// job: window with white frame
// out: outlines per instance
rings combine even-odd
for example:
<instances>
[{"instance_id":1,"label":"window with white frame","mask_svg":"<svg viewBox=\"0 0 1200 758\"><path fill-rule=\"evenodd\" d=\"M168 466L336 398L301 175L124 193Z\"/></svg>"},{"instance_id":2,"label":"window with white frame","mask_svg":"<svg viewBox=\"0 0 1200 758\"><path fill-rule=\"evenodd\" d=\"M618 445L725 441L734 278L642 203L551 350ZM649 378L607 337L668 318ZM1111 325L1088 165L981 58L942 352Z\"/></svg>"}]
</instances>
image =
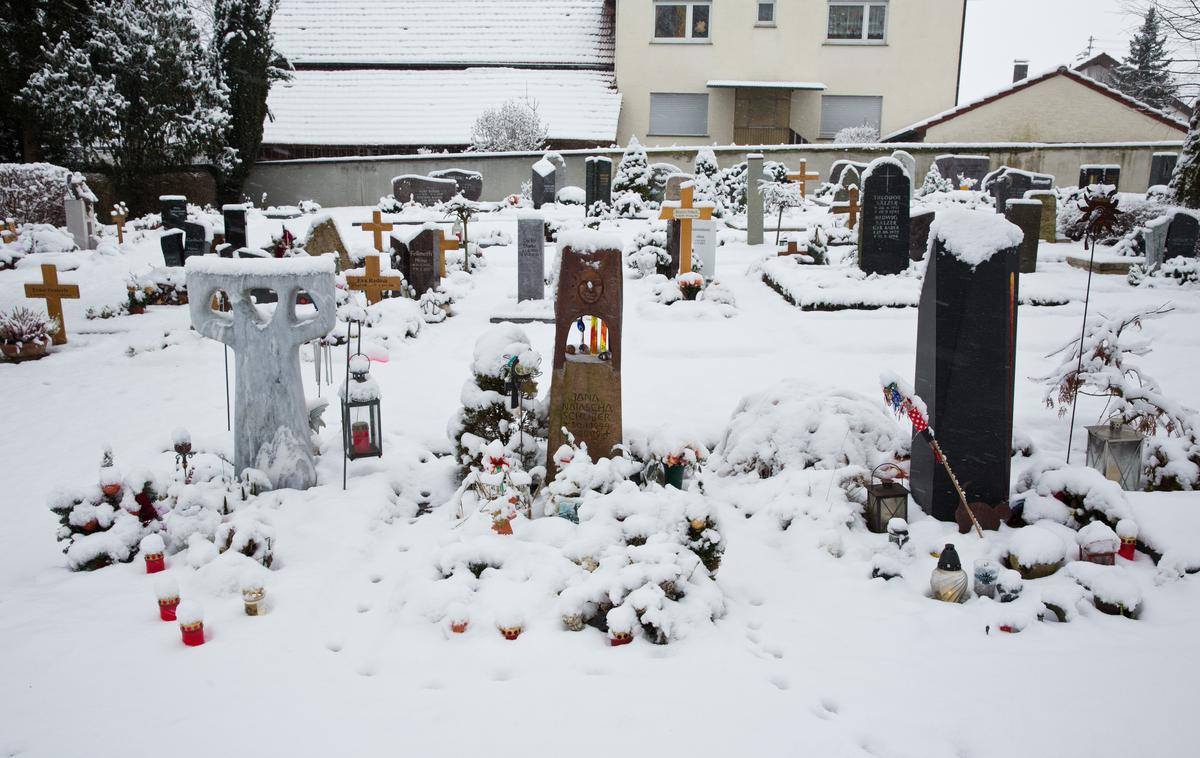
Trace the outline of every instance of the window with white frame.
<instances>
[{"instance_id":1,"label":"window with white frame","mask_svg":"<svg viewBox=\"0 0 1200 758\"><path fill-rule=\"evenodd\" d=\"M708 136L708 93L651 93L649 134L659 136Z\"/></svg>"},{"instance_id":2,"label":"window with white frame","mask_svg":"<svg viewBox=\"0 0 1200 758\"><path fill-rule=\"evenodd\" d=\"M827 39L831 41L850 42L883 42L886 37L888 2L884 0L829 0L829 9Z\"/></svg>"},{"instance_id":3,"label":"window with white frame","mask_svg":"<svg viewBox=\"0 0 1200 758\"><path fill-rule=\"evenodd\" d=\"M774 0L757 2L757 15L756 24L760 26L775 26L775 6L776 4Z\"/></svg>"},{"instance_id":4,"label":"window with white frame","mask_svg":"<svg viewBox=\"0 0 1200 758\"><path fill-rule=\"evenodd\" d=\"M654 7L655 18L654 35L655 40L708 40L710 33L710 22L711 4L710 0L681 2L677 0L655 0Z\"/></svg>"},{"instance_id":5,"label":"window with white frame","mask_svg":"<svg viewBox=\"0 0 1200 758\"><path fill-rule=\"evenodd\" d=\"M845 128L869 125L879 131L881 126L882 96L851 96L823 95L820 129L820 138L831 139L840 131Z\"/></svg>"}]
</instances>

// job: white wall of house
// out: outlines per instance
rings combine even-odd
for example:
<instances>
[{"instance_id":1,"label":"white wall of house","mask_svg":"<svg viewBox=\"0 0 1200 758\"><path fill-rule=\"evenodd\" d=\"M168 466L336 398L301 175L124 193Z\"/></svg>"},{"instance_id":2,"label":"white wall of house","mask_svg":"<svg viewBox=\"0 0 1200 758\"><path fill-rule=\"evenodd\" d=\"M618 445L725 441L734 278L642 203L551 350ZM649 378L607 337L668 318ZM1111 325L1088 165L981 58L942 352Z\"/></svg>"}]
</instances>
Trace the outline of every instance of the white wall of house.
<instances>
[{"instance_id":1,"label":"white wall of house","mask_svg":"<svg viewBox=\"0 0 1200 758\"><path fill-rule=\"evenodd\" d=\"M773 4L774 24L758 24L759 0L617 0L616 35L616 77L624 99L618 132L622 144L633 134L648 145L728 144L733 141L735 89L706 87L712 80L792 82L824 83L825 92L795 90L791 97L791 128L809 140L819 140L823 96L882 96L879 128L885 134L955 106L964 0L776 0ZM707 123L694 128L672 130L704 133L652 133L651 128L651 93L707 95ZM887 6L883 40L829 40L831 6L839 14L876 13L865 6ZM655 35L656 7L663 5L689 5L690 21L707 14L706 38L662 39ZM860 10L843 8L858 5Z\"/></svg>"},{"instance_id":2,"label":"white wall of house","mask_svg":"<svg viewBox=\"0 0 1200 758\"><path fill-rule=\"evenodd\" d=\"M963 113L944 123L929 127L925 135L925 142L974 142L997 141L1028 142L1104 142L1173 140L1182 139L1185 131L1166 124L1066 76L1055 76Z\"/></svg>"}]
</instances>

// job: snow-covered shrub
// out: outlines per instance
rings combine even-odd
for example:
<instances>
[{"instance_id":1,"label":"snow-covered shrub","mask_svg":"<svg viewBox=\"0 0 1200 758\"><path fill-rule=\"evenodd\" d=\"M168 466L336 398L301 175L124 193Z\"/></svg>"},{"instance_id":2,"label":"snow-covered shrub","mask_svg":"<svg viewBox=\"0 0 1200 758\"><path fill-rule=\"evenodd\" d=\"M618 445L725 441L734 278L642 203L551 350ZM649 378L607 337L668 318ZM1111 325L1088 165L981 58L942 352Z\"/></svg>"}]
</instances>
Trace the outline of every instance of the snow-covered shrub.
<instances>
[{"instance_id":1,"label":"snow-covered shrub","mask_svg":"<svg viewBox=\"0 0 1200 758\"><path fill-rule=\"evenodd\" d=\"M1111 227L1105 230L1095 241L1104 246L1118 246L1126 237L1130 238L1150 222L1168 213L1171 208L1155 196L1123 193L1112 197L1119 203L1119 210ZM1059 233L1074 241L1082 240L1086 232L1090 216L1086 209L1087 200L1108 196L1113 188L1102 185L1095 185L1085 188L1059 192L1057 222ZM1129 254L1140 254L1130 249Z\"/></svg>"},{"instance_id":2,"label":"snow-covered shrub","mask_svg":"<svg viewBox=\"0 0 1200 758\"><path fill-rule=\"evenodd\" d=\"M1131 266L1128 276L1129 283L1133 286L1150 286L1160 284L1175 284L1182 286L1193 284L1200 282L1200 261L1194 258L1187 258L1178 256L1165 261L1162 265L1152 269L1142 263Z\"/></svg>"},{"instance_id":3,"label":"snow-covered shrub","mask_svg":"<svg viewBox=\"0 0 1200 758\"><path fill-rule=\"evenodd\" d=\"M611 493L619 484L631 478L638 470L638 464L629 458L618 456L593 460L584 443L577 443L573 434L566 432L566 442L554 453L555 477L546 487L549 494L545 509L546 515L558 515L563 500L579 501L595 495Z\"/></svg>"},{"instance_id":4,"label":"snow-covered shrub","mask_svg":"<svg viewBox=\"0 0 1200 758\"><path fill-rule=\"evenodd\" d=\"M639 278L655 273L665 275L669 273L671 261L669 251L666 225L662 223L652 223L649 227L636 234L626 254L626 262L628 267L635 276Z\"/></svg>"},{"instance_id":5,"label":"snow-covered shrub","mask_svg":"<svg viewBox=\"0 0 1200 758\"><path fill-rule=\"evenodd\" d=\"M747 180L748 166L747 162L743 161L720 171L714 181L718 204L728 213L735 214L745 212L747 204ZM757 182L762 177L756 177L755 191L758 187Z\"/></svg>"},{"instance_id":6,"label":"snow-covered shrub","mask_svg":"<svg viewBox=\"0 0 1200 758\"><path fill-rule=\"evenodd\" d=\"M685 473L694 473L708 458L709 452L707 448L700 440L659 429L644 437L631 438L625 447L625 451L641 470L642 479L646 482L666 483L666 467L682 466Z\"/></svg>"},{"instance_id":7,"label":"snow-covered shrub","mask_svg":"<svg viewBox=\"0 0 1200 758\"><path fill-rule=\"evenodd\" d=\"M719 217L723 215L724 208L718 188L718 184L721 173L715 154L711 148L703 147L698 149L694 166L694 184L695 188L694 197L696 201L710 202L715 205L714 216Z\"/></svg>"},{"instance_id":8,"label":"snow-covered shrub","mask_svg":"<svg viewBox=\"0 0 1200 758\"><path fill-rule=\"evenodd\" d=\"M1146 489L1150 491L1189 491L1200 489L1200 444L1195 431L1180 437L1151 437L1146 440L1143 456Z\"/></svg>"},{"instance_id":9,"label":"snow-covered shrub","mask_svg":"<svg viewBox=\"0 0 1200 758\"><path fill-rule=\"evenodd\" d=\"M1114 527L1123 519L1131 518L1132 514L1125 495L1119 484L1109 480L1100 472L1084 466L1068 466L1060 461L1047 458L1037 460L1019 476L1015 485L1016 493L1027 493L1023 501L1021 517L1028 525L1045 519L1076 529L1096 519Z\"/></svg>"},{"instance_id":10,"label":"snow-covered shrub","mask_svg":"<svg viewBox=\"0 0 1200 758\"><path fill-rule=\"evenodd\" d=\"M48 346L60 327L58 321L40 312L17 306L8 311L0 311L0 343L12 345L40 344Z\"/></svg>"},{"instance_id":11,"label":"snow-covered shrub","mask_svg":"<svg viewBox=\"0 0 1200 758\"><path fill-rule=\"evenodd\" d=\"M741 400L716 451L720 459L718 474L757 473L760 478L770 477L787 468L834 469L847 466L860 467L868 471L882 463L895 460L908 446L897 424L876 401L850 391L819 387L796 379L788 379L764 391L749 395Z\"/></svg>"},{"instance_id":12,"label":"snow-covered shrub","mask_svg":"<svg viewBox=\"0 0 1200 758\"><path fill-rule=\"evenodd\" d=\"M636 194L643 202L651 198L652 179L646 152L635 137L632 135L616 171L612 186L612 195L620 199L623 194L630 193Z\"/></svg>"},{"instance_id":13,"label":"snow-covered shrub","mask_svg":"<svg viewBox=\"0 0 1200 758\"><path fill-rule=\"evenodd\" d=\"M172 552L178 552L188 546L190 537L198 535L210 541L216 536L217 530L222 523L222 511L228 508L223 488L208 487L197 484L184 484L178 491L175 504L163 518L163 522L168 549Z\"/></svg>"},{"instance_id":14,"label":"snow-covered shrub","mask_svg":"<svg viewBox=\"0 0 1200 758\"><path fill-rule=\"evenodd\" d=\"M548 129L538 113L538 104L533 100L509 99L499 107L486 109L479 115L472 126L471 139L471 150L482 152L530 151L541 150L545 145Z\"/></svg>"},{"instance_id":15,"label":"snow-covered shrub","mask_svg":"<svg viewBox=\"0 0 1200 758\"><path fill-rule=\"evenodd\" d=\"M120 470L114 465L111 450L106 449L96 483L82 488L58 491L50 497L48 506L59 517L58 542L66 555L68 567L75 571L90 571L118 562L127 562L133 559L140 540L147 533L137 515L140 507L133 494L123 483Z\"/></svg>"},{"instance_id":16,"label":"snow-covered shrub","mask_svg":"<svg viewBox=\"0 0 1200 758\"><path fill-rule=\"evenodd\" d=\"M858 126L846 127L838 131L835 136L833 142L835 144L872 144L878 142L880 135L878 129L869 125L865 124Z\"/></svg>"},{"instance_id":17,"label":"snow-covered shrub","mask_svg":"<svg viewBox=\"0 0 1200 758\"><path fill-rule=\"evenodd\" d=\"M761 181L758 188L763 198L764 211L769 215L774 215L790 208L796 208L804 205L804 199L800 193L799 184L790 181L780 182Z\"/></svg>"},{"instance_id":18,"label":"snow-covered shrub","mask_svg":"<svg viewBox=\"0 0 1200 758\"><path fill-rule=\"evenodd\" d=\"M1055 531L1035 524L1015 530L1009 544L1009 564L1012 569L1020 571L1024 579L1034 579L1050 575L1059 569L1065 560L1067 547Z\"/></svg>"},{"instance_id":19,"label":"snow-covered shrub","mask_svg":"<svg viewBox=\"0 0 1200 758\"><path fill-rule=\"evenodd\" d=\"M422 294L418 301L418 305L424 322L431 324L444 322L451 312L452 299L449 294L441 290L428 290Z\"/></svg>"},{"instance_id":20,"label":"snow-covered shrub","mask_svg":"<svg viewBox=\"0 0 1200 758\"><path fill-rule=\"evenodd\" d=\"M949 179L943 177L938 166L934 163L925 177L922 185L917 191L917 197L923 197L935 193L946 192L950 192L957 189Z\"/></svg>"},{"instance_id":21,"label":"snow-covered shrub","mask_svg":"<svg viewBox=\"0 0 1200 758\"><path fill-rule=\"evenodd\" d=\"M0 163L0 219L12 218L22 223L48 224L57 227L65 225L64 200L71 174L68 169L48 163L30 163L26 164Z\"/></svg>"},{"instance_id":22,"label":"snow-covered shrub","mask_svg":"<svg viewBox=\"0 0 1200 758\"><path fill-rule=\"evenodd\" d=\"M161 267L142 274L132 274L128 277L126 309L133 313L137 313L152 305L188 305L188 296L186 284L186 276L182 267Z\"/></svg>"},{"instance_id":23,"label":"snow-covered shrub","mask_svg":"<svg viewBox=\"0 0 1200 758\"><path fill-rule=\"evenodd\" d=\"M536 379L540 375L541 355L532 348L523 328L512 324L500 324L491 328L476 341L471 367L471 379L464 383L461 398L462 406L448 424L447 434L455 443L455 453L462 478L480 466L484 448L493 441L499 441L507 452L512 453L524 469L529 470L540 464L542 444L546 436L546 406L539 402Z\"/></svg>"},{"instance_id":24,"label":"snow-covered shrub","mask_svg":"<svg viewBox=\"0 0 1200 758\"><path fill-rule=\"evenodd\" d=\"M1124 566L1109 566L1075 560L1067 566L1066 572L1087 590L1091 592L1094 605L1101 612L1136 619L1140 613L1142 601L1142 594L1137 583Z\"/></svg>"},{"instance_id":25,"label":"snow-covered shrub","mask_svg":"<svg viewBox=\"0 0 1200 758\"><path fill-rule=\"evenodd\" d=\"M620 218L632 219L637 218L643 214L646 208L645 202L639 194L635 192L624 192L617 196L613 205L613 212Z\"/></svg>"},{"instance_id":26,"label":"snow-covered shrub","mask_svg":"<svg viewBox=\"0 0 1200 758\"><path fill-rule=\"evenodd\" d=\"M668 181L671 177L682 173L680 169L673 164L667 163L653 163L649 165L651 190L653 202L649 203L654 207L658 207L656 204L664 198Z\"/></svg>"},{"instance_id":27,"label":"snow-covered shrub","mask_svg":"<svg viewBox=\"0 0 1200 758\"><path fill-rule=\"evenodd\" d=\"M531 473L523 469L515 452L508 451L501 440L495 439L482 446L476 463L472 465L466 474L456 496L461 516L478 512L487 514L493 525L494 530L502 534L511 534L511 522L521 516L531 516L531 487L533 483Z\"/></svg>"}]
</instances>

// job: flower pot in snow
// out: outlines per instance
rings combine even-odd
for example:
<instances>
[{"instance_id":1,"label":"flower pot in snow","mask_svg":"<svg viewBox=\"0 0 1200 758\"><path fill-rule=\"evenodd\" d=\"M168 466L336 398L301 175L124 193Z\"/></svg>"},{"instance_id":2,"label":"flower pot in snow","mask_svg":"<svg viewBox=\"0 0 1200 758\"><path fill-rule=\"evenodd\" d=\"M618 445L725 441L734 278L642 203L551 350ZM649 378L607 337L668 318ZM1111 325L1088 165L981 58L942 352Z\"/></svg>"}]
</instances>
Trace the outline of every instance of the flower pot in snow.
<instances>
[{"instance_id":1,"label":"flower pot in snow","mask_svg":"<svg viewBox=\"0 0 1200 758\"><path fill-rule=\"evenodd\" d=\"M0 343L0 352L4 355L5 359L11 362L20 362L28 360L36 360L47 356L47 349L46 345L38 343L24 343L18 344Z\"/></svg>"}]
</instances>

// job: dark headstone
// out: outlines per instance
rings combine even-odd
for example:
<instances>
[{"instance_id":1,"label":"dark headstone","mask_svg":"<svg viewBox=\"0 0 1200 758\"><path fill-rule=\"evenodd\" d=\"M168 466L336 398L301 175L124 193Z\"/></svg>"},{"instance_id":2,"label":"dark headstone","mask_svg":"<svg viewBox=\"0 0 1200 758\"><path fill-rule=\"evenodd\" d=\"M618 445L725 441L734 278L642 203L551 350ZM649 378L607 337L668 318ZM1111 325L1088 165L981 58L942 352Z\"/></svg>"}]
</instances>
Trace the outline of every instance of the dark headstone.
<instances>
[{"instance_id":1,"label":"dark headstone","mask_svg":"<svg viewBox=\"0 0 1200 758\"><path fill-rule=\"evenodd\" d=\"M672 220L668 220L667 225L667 250L670 257L669 270L665 272L659 271L669 277L673 278L678 275L680 269L681 257L681 226L679 222Z\"/></svg>"},{"instance_id":2,"label":"dark headstone","mask_svg":"<svg viewBox=\"0 0 1200 758\"><path fill-rule=\"evenodd\" d=\"M483 181L483 175L477 172L460 169L446 169L430 172L429 177L436 179L451 179L456 183L457 193L462 195L466 199L470 201L479 201L482 195Z\"/></svg>"},{"instance_id":3,"label":"dark headstone","mask_svg":"<svg viewBox=\"0 0 1200 758\"><path fill-rule=\"evenodd\" d=\"M1198 238L1200 238L1200 223L1195 215L1185 212L1176 212L1171 222L1167 232L1165 259L1180 257L1193 258L1198 257Z\"/></svg>"},{"instance_id":4,"label":"dark headstone","mask_svg":"<svg viewBox=\"0 0 1200 758\"><path fill-rule=\"evenodd\" d=\"M458 191L458 184L451 178L440 179L416 175L403 175L394 178L392 182L394 198L403 204L412 201L423 206L432 206L451 200Z\"/></svg>"},{"instance_id":5,"label":"dark headstone","mask_svg":"<svg viewBox=\"0 0 1200 758\"><path fill-rule=\"evenodd\" d=\"M973 155L942 155L935 158L934 162L942 176L950 182L956 190L960 188L960 176L975 182L974 188L982 190L981 183L989 171L990 161L989 156Z\"/></svg>"},{"instance_id":6,"label":"dark headstone","mask_svg":"<svg viewBox=\"0 0 1200 758\"><path fill-rule=\"evenodd\" d=\"M923 260L927 252L931 226L935 218L935 211L931 209L926 209L910 214L909 256L912 261L918 261Z\"/></svg>"},{"instance_id":7,"label":"dark headstone","mask_svg":"<svg viewBox=\"0 0 1200 758\"><path fill-rule=\"evenodd\" d=\"M426 292L437 288L440 284L440 274L438 242L440 230L433 228L424 228L408 242L408 269L407 278L418 298Z\"/></svg>"},{"instance_id":8,"label":"dark headstone","mask_svg":"<svg viewBox=\"0 0 1200 758\"><path fill-rule=\"evenodd\" d=\"M1042 213L1042 203L1035 199L1022 199L1014 198L1008 201L1006 213L1006 219L1020 228L1023 234L1023 240L1018 249L1020 273L1032 273L1036 272L1039 239L1041 227Z\"/></svg>"},{"instance_id":9,"label":"dark headstone","mask_svg":"<svg viewBox=\"0 0 1200 758\"><path fill-rule=\"evenodd\" d=\"M244 206L237 205L223 206L222 212L225 230L224 235L225 243L231 246L234 250L243 248L248 246L246 210Z\"/></svg>"},{"instance_id":10,"label":"dark headstone","mask_svg":"<svg viewBox=\"0 0 1200 758\"><path fill-rule=\"evenodd\" d=\"M160 196L160 210L163 229L182 229L187 219L187 202L184 196Z\"/></svg>"},{"instance_id":11,"label":"dark headstone","mask_svg":"<svg viewBox=\"0 0 1200 758\"><path fill-rule=\"evenodd\" d=\"M407 282L411 283L410 268L410 249L408 243L403 240L394 231L390 237L390 241L392 268L399 272Z\"/></svg>"},{"instance_id":12,"label":"dark headstone","mask_svg":"<svg viewBox=\"0 0 1200 758\"><path fill-rule=\"evenodd\" d=\"M935 239L925 278L918 312L917 353L915 390L928 406L930 425L968 500L996 507L1007 502L1009 496L1018 290L1018 251L1016 247L998 251L977 266L948 252L944 240ZM943 521L954 521L959 499L944 467L936 461L925 439L913 439L911 473L913 496L926 512Z\"/></svg>"},{"instance_id":13,"label":"dark headstone","mask_svg":"<svg viewBox=\"0 0 1200 758\"><path fill-rule=\"evenodd\" d=\"M848 188L850 184L859 185L860 183L859 178L862 172L867 168L869 164L850 160L838 160L832 164L829 175L829 182L840 185L844 188ZM854 168L853 176L844 178L845 169Z\"/></svg>"},{"instance_id":14,"label":"dark headstone","mask_svg":"<svg viewBox=\"0 0 1200 758\"><path fill-rule=\"evenodd\" d=\"M1008 199L1024 198L1026 192L1033 190L1048 190L1053 188L1054 177L1046 174L1039 174L1003 167L985 177L984 187L995 200L996 213L1005 213Z\"/></svg>"},{"instance_id":15,"label":"dark headstone","mask_svg":"<svg viewBox=\"0 0 1200 758\"><path fill-rule=\"evenodd\" d=\"M1151 164L1151 168L1149 184L1150 187L1163 185L1169 185L1178 161L1178 154L1174 153L1156 153L1152 155Z\"/></svg>"},{"instance_id":16,"label":"dark headstone","mask_svg":"<svg viewBox=\"0 0 1200 758\"><path fill-rule=\"evenodd\" d=\"M587 157L585 164L586 173L585 180L586 207L590 208L592 204L598 201L611 205L612 162L610 158L599 156Z\"/></svg>"},{"instance_id":17,"label":"dark headstone","mask_svg":"<svg viewBox=\"0 0 1200 758\"><path fill-rule=\"evenodd\" d=\"M909 263L910 230L909 203L911 182L902 165L894 159L888 158L874 162L863 180L862 215L859 225L861 237L858 254L859 266L866 274L896 274L906 269Z\"/></svg>"},{"instance_id":18,"label":"dark headstone","mask_svg":"<svg viewBox=\"0 0 1200 758\"><path fill-rule=\"evenodd\" d=\"M545 245L543 220L538 216L519 218L517 223L518 263L518 301L543 299L545 295L544 290L545 267L544 257Z\"/></svg>"},{"instance_id":19,"label":"dark headstone","mask_svg":"<svg viewBox=\"0 0 1200 758\"><path fill-rule=\"evenodd\" d=\"M557 450L564 442L564 427L580 442L586 443L589 454L595 459L611 456L613 447L623 441L621 388L623 280L621 249L615 248L578 252L569 246L563 246L555 307L555 340L549 414L549 449ZM585 316L598 317L608 328L607 361L593 354L567 353L567 344L576 345L576 320ZM555 476L553 456L550 457L547 478Z\"/></svg>"},{"instance_id":20,"label":"dark headstone","mask_svg":"<svg viewBox=\"0 0 1200 758\"><path fill-rule=\"evenodd\" d=\"M172 267L182 266L184 262L184 244L185 234L182 229L172 229L165 232L159 239L165 266Z\"/></svg>"},{"instance_id":21,"label":"dark headstone","mask_svg":"<svg viewBox=\"0 0 1200 758\"><path fill-rule=\"evenodd\" d=\"M552 162L545 158L543 158L533 165L531 176L532 180L532 198L535 209L540 209L545 203L555 203L557 170Z\"/></svg>"},{"instance_id":22,"label":"dark headstone","mask_svg":"<svg viewBox=\"0 0 1200 758\"><path fill-rule=\"evenodd\" d=\"M209 241L207 238L207 227L201 224L193 222L184 222L183 227L186 236L184 244L184 259L198 255L206 255L209 251Z\"/></svg>"},{"instance_id":23,"label":"dark headstone","mask_svg":"<svg viewBox=\"0 0 1200 758\"><path fill-rule=\"evenodd\" d=\"M1079 189L1098 184L1109 185L1119 188L1121 170L1119 166L1113 165L1085 165L1080 167L1079 180Z\"/></svg>"},{"instance_id":24,"label":"dark headstone","mask_svg":"<svg viewBox=\"0 0 1200 758\"><path fill-rule=\"evenodd\" d=\"M849 190L852 186L861 188L861 180L860 169L855 165L848 165L843 167L839 174L833 202L835 205L845 203L849 201Z\"/></svg>"}]
</instances>

